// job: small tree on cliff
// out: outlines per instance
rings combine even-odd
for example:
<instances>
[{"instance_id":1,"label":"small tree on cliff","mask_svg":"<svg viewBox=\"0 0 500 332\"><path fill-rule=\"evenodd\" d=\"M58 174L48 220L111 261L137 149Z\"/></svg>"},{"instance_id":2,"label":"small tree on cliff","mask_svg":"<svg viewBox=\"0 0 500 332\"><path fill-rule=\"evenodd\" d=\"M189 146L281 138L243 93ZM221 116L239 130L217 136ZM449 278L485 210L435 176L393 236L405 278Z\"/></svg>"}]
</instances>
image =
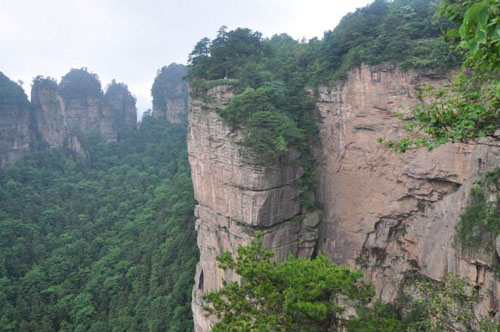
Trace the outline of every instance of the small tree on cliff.
<instances>
[{"instance_id":1,"label":"small tree on cliff","mask_svg":"<svg viewBox=\"0 0 500 332\"><path fill-rule=\"evenodd\" d=\"M219 266L224 269L232 269L241 276L241 282L225 282L222 289L210 293L205 296L207 303L206 310L217 315L220 320L214 327L212 331L336 331L343 323L342 315L344 311L341 301L351 301L356 305L367 303L374 295L373 289L361 281L362 274L343 267L333 266L325 256L319 256L314 259L291 258L284 262L276 262L271 260L273 253L263 248L262 237L260 235L246 247L239 247L236 260L227 252L218 257Z\"/></svg>"}]
</instances>

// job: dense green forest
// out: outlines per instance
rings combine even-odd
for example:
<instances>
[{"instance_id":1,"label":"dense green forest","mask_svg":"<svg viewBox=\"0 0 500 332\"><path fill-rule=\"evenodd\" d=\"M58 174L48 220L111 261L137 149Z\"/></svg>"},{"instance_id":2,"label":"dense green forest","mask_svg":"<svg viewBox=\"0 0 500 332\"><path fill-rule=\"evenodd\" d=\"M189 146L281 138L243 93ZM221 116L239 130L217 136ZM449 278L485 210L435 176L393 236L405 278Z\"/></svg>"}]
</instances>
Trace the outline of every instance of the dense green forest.
<instances>
[{"instance_id":1,"label":"dense green forest","mask_svg":"<svg viewBox=\"0 0 500 332\"><path fill-rule=\"evenodd\" d=\"M190 303L192 282L198 255L195 237L193 212L194 202L187 157L185 128L157 120L146 114L138 130L129 132L119 143L106 144L96 135L92 135L85 142L89 157L68 156L57 150L44 150L27 157L14 166L0 172L0 331L192 331Z\"/></svg>"},{"instance_id":2,"label":"dense green forest","mask_svg":"<svg viewBox=\"0 0 500 332\"><path fill-rule=\"evenodd\" d=\"M449 68L459 65L461 60L442 37L442 30L453 26L448 20L437 16L440 1L430 0L375 0L372 4L346 15L335 29L325 32L322 39L314 38L306 42L299 42L284 34L265 38L258 32L240 28L230 32L223 26L214 40L204 38L198 42L190 56L191 67L189 77L193 79L215 80L226 78L240 80L240 85L255 87L267 81L293 79L296 85L304 84L303 79L311 84L345 76L348 70L362 63L374 64L386 61L398 62L405 67L430 68Z\"/></svg>"},{"instance_id":3,"label":"dense green forest","mask_svg":"<svg viewBox=\"0 0 500 332\"><path fill-rule=\"evenodd\" d=\"M146 115L138 129L122 132L118 143L105 144L97 133L84 139L85 157L57 150L40 150L0 172L0 331L192 331L191 288L198 255L195 236L193 209L195 205L186 152L186 129ZM404 68L452 68L465 62L476 76L472 90L470 76L460 76L449 99L426 108L417 109L409 129L429 128L426 134L434 135L439 142L456 141L484 136L498 128L500 98L499 65L500 30L496 30L498 6L487 7L485 1L467 0L448 2L448 14L455 17L452 21L436 16L439 0L375 0L372 4L345 16L338 26L321 38L302 43L285 34L265 38L258 32L242 28L229 31L223 26L214 40L203 38L189 56L189 72L181 65L161 68L152 89L154 106L165 106L165 97L175 98L187 92L173 90L187 73L195 96L218 84L234 85L235 95L230 104L218 112L229 127L244 132L241 144L264 162L277 160L293 148L299 150L305 174L300 182L304 207L317 208L308 194L317 182L311 144L318 138L313 97L319 84L345 77L349 70L362 63L373 64L391 60ZM260 291L258 301L268 296L280 313L264 312L263 326L278 326L274 317L282 314L280 305L285 305L289 319L287 332L304 323L299 314L313 312L320 332L333 320L351 331L443 331L457 322L471 331L478 323L470 307L479 300L463 281L451 278L440 284L416 278L394 305L358 303L358 316L345 323L339 317L345 308L339 306L336 296L346 290L339 286L346 275L352 275L352 289L362 274L341 268L338 278L337 269L321 258L317 260L292 260L282 263L261 259L249 266L225 263L246 279L247 285L230 284L220 292L208 296L212 311L224 320L221 329L248 324L249 307L254 315L263 314L247 303L256 290ZM484 233L499 234L499 213L484 202L484 193L479 191L463 217L459 231L465 244L482 240L468 236L479 218L484 218ZM84 70L71 70L61 81L60 90L64 97L77 99L102 94L99 77ZM0 103L30 104L23 90L0 73ZM286 307L283 295L288 289L299 290L306 283L322 286L326 272L333 275L327 307L322 289L315 292L290 292L297 306ZM448 43L461 37L466 52L458 52ZM474 15L463 15L476 3L485 3ZM449 28L456 33L442 38L440 30ZM107 92L127 88L113 82ZM465 29L455 30L467 16L470 20ZM484 331L499 330L485 320ZM271 254L258 247L258 254L268 258ZM448 105L448 116L442 116L442 105ZM293 286L283 290L282 284L290 281ZM416 146L426 146L428 141L417 141ZM401 151L412 145L403 141ZM483 75L488 71L494 74L494 79ZM488 59L490 67L480 67ZM463 117L456 109L466 109ZM484 100L493 101L484 107ZM52 79L45 84L57 84Z\"/></svg>"}]
</instances>

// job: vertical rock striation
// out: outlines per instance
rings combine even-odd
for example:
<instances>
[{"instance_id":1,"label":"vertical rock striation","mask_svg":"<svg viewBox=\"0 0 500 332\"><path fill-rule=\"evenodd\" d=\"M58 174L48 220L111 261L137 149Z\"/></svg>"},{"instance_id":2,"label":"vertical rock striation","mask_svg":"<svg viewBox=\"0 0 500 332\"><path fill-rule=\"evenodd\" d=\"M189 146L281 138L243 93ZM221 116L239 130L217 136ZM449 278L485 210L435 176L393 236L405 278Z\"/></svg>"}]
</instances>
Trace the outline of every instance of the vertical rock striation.
<instances>
[{"instance_id":1,"label":"vertical rock striation","mask_svg":"<svg viewBox=\"0 0 500 332\"><path fill-rule=\"evenodd\" d=\"M53 79L37 77L33 84L31 98L38 129L43 140L52 148L67 148L84 154L79 137L88 135L93 131L99 132L107 143L116 141L121 130L136 127L137 118L135 99L124 84L113 82L109 85L105 94L102 91L100 83L96 76L84 70L73 70L61 79L59 86Z\"/></svg>"},{"instance_id":2,"label":"vertical rock striation","mask_svg":"<svg viewBox=\"0 0 500 332\"><path fill-rule=\"evenodd\" d=\"M319 220L315 213L304 217L299 200L299 192L293 182L303 175L302 169L293 165L292 161L298 158L299 154L292 152L274 164L264 164L242 153L242 146L238 144L242 134L238 131L232 132L217 114L217 110L225 107L233 96L232 87L221 85L210 89L199 97L192 98L190 104L188 142L189 161L191 165L195 196L198 203L195 212L198 219L196 223L200 253L200 261L197 268L192 306L196 331L209 331L215 319L206 314L202 307L202 297L204 293L216 289L222 285L222 279L232 280L236 277L216 267L216 257L226 250L234 254L238 246L247 244L256 231L263 232L265 246L275 251L278 259L283 259L290 254L311 256L317 235L316 227Z\"/></svg>"},{"instance_id":3,"label":"vertical rock striation","mask_svg":"<svg viewBox=\"0 0 500 332\"><path fill-rule=\"evenodd\" d=\"M34 79L31 92L31 104L24 93L23 89L0 72L0 168L13 163L27 153L45 145L51 148L62 148L73 151L85 156L86 152L81 139L95 131L101 134L106 142L116 141L122 131L135 128L137 124L137 118L136 101L125 84L113 82L107 87L106 94L102 90L97 75L90 73L85 69L72 69L68 74L64 76L59 84L53 79L39 76Z\"/></svg>"},{"instance_id":4,"label":"vertical rock striation","mask_svg":"<svg viewBox=\"0 0 500 332\"><path fill-rule=\"evenodd\" d=\"M438 281L450 273L466 279L477 288L483 300L475 309L480 316L495 314L499 310L500 284L494 274L500 259L494 248L463 249L456 239L456 227L470 199L470 192L476 181L500 166L500 138L482 139L472 144L446 144L431 152L424 149L412 150L404 154L397 153L377 143L378 138L396 139L402 135L401 122L393 113L420 102L417 91L423 85L448 85L454 74L450 72L404 70L389 63L375 66L362 66L350 71L346 79L318 89L317 106L320 117L320 149L317 161L320 176L316 196L323 207L320 216L303 216L293 182L303 174L301 169L293 167L291 161L299 157L292 152L277 164L267 165L242 157L243 146L237 144L242 135L239 131L232 132L222 121L215 111L226 106L232 96L232 87L218 85L190 102L188 147L196 198L198 202L196 210L200 262L198 266L192 304L196 331L208 331L215 320L202 310L202 294L221 286L222 278L234 280L235 276L226 273L216 267L216 256L226 250L234 253L238 245L247 243L255 230L264 232L266 245L277 253L278 258L285 258L288 253L310 256L317 241L317 251L329 257L333 262L363 269L367 280L373 282L381 299L393 301L407 281L416 273Z\"/></svg>"},{"instance_id":5,"label":"vertical rock striation","mask_svg":"<svg viewBox=\"0 0 500 332\"><path fill-rule=\"evenodd\" d=\"M408 275L417 272L435 280L441 280L448 272L467 279L478 287L485 298L477 310L483 315L497 308L500 290L491 268L499 260L494 251L474 250L462 251L455 240L456 228L460 215L467 203L472 185L488 171L498 168L500 160L500 143L493 139L480 141L476 144L447 144L431 152L421 149L401 154L396 153L375 142L379 137L396 138L401 134L401 122L392 114L402 106L406 108L418 102L417 90L421 84L446 84L451 79L451 73L404 71L390 64L375 66L365 66L352 70L345 81L320 89L318 107L321 117L321 138L322 150L318 196L324 208L320 231L319 250L336 262L364 268L367 278L374 283L382 299L388 301L394 300Z\"/></svg>"},{"instance_id":6,"label":"vertical rock striation","mask_svg":"<svg viewBox=\"0 0 500 332\"><path fill-rule=\"evenodd\" d=\"M7 78L4 74L0 72L0 168L13 163L30 151L30 145L32 134L30 131L31 123L31 108L28 100L21 87Z\"/></svg>"},{"instance_id":7,"label":"vertical rock striation","mask_svg":"<svg viewBox=\"0 0 500 332\"><path fill-rule=\"evenodd\" d=\"M67 126L65 112L65 102L59 93L59 88L56 82L50 79L46 79L39 77L34 80L31 92L31 101L34 111L38 130L46 143L52 148L61 147L63 146L64 139L67 134Z\"/></svg>"},{"instance_id":8,"label":"vertical rock striation","mask_svg":"<svg viewBox=\"0 0 500 332\"><path fill-rule=\"evenodd\" d=\"M189 96L187 83L184 78L187 74L187 68L183 65L174 63L166 67L164 67L159 70L152 87L153 105L152 115L156 118L166 118L168 122L180 124L187 127L188 123Z\"/></svg>"},{"instance_id":9,"label":"vertical rock striation","mask_svg":"<svg viewBox=\"0 0 500 332\"><path fill-rule=\"evenodd\" d=\"M136 128L137 124L137 119L136 100L129 91L127 85L120 83L113 82L109 85L104 96L103 105L103 111L101 123L101 133L106 141L111 141L115 140L119 137L120 131L130 129Z\"/></svg>"}]
</instances>

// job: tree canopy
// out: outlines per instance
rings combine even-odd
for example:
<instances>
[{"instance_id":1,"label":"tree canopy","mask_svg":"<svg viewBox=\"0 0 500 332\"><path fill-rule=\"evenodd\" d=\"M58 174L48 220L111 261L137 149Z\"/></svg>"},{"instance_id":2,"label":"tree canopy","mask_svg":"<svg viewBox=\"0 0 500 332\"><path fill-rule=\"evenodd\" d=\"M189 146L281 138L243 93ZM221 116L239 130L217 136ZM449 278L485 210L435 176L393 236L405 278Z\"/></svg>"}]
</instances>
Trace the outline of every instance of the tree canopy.
<instances>
[{"instance_id":1,"label":"tree canopy","mask_svg":"<svg viewBox=\"0 0 500 332\"><path fill-rule=\"evenodd\" d=\"M226 253L218 258L220 268L232 269L242 277L241 282L226 283L223 288L206 295L207 309L215 313L220 320L213 328L213 332L220 331L322 331L338 330L342 326L345 307L342 303L349 299L355 303L363 305L370 301L373 294L372 288L361 281L362 274L343 267L333 266L325 256L319 256L314 259L298 259L291 257L285 262L276 262L271 260L272 252L264 249L262 243L262 237L260 235L247 246L238 248L237 258L233 259L230 254Z\"/></svg>"},{"instance_id":2,"label":"tree canopy","mask_svg":"<svg viewBox=\"0 0 500 332\"><path fill-rule=\"evenodd\" d=\"M27 97L22 87L12 81L0 71L0 106L6 105L29 106L29 102Z\"/></svg>"},{"instance_id":3,"label":"tree canopy","mask_svg":"<svg viewBox=\"0 0 500 332\"><path fill-rule=\"evenodd\" d=\"M263 248L262 238L259 234L248 246L239 246L236 257L227 252L218 257L219 267L232 270L242 278L238 281L225 282L221 289L206 294L204 298L206 302L205 310L216 315L220 320L212 327L214 332L230 331L289 332L335 331L360 332L411 332L422 331L433 332L498 331L500 326L494 319L487 317L477 317L473 307L480 299L473 287L465 280L448 275L440 282L433 281L417 274L407 277L401 292L393 304L387 304L373 299L374 291L370 284L363 282L361 273L348 268L334 265L324 256L308 259L290 257L287 261L277 262L272 259L273 253ZM347 314L346 307L356 310Z\"/></svg>"},{"instance_id":4,"label":"tree canopy","mask_svg":"<svg viewBox=\"0 0 500 332\"><path fill-rule=\"evenodd\" d=\"M107 144L97 135L90 136L84 143L89 159L68 156L57 150L44 150L27 157L14 166L0 171L0 331L100 331L192 331L191 290L195 266L198 259L193 216L194 201L187 158L185 129L154 118L149 115L144 118L139 129L130 131L119 143Z\"/></svg>"},{"instance_id":5,"label":"tree canopy","mask_svg":"<svg viewBox=\"0 0 500 332\"><path fill-rule=\"evenodd\" d=\"M401 115L405 121L405 128L410 134L398 141L387 141L389 146L403 152L409 148L425 146L430 149L447 142L465 142L494 134L500 124L500 78L500 22L499 18L500 4L496 1L458 0L460 1L443 1L441 5L440 14L455 24L455 28L449 29L447 33L448 38L456 45L457 51L462 53L464 60L460 72L454 79L450 86L436 88L424 87L422 97L423 102L412 108L411 112Z\"/></svg>"},{"instance_id":6,"label":"tree canopy","mask_svg":"<svg viewBox=\"0 0 500 332\"><path fill-rule=\"evenodd\" d=\"M101 83L97 75L97 74L89 72L87 68L84 67L79 69L72 69L65 75L62 78L59 85L61 95L67 99L75 99L86 100L90 96L94 97L98 97L102 95Z\"/></svg>"}]
</instances>

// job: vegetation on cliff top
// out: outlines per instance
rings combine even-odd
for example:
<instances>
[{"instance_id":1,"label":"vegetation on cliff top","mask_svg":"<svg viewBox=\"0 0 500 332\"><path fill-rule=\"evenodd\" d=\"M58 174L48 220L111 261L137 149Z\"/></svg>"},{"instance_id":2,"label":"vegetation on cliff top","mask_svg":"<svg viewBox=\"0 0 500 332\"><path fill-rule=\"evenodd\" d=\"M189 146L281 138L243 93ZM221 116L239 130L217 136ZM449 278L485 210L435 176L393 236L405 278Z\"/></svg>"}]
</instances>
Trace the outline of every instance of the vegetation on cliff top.
<instances>
[{"instance_id":1,"label":"vegetation on cliff top","mask_svg":"<svg viewBox=\"0 0 500 332\"><path fill-rule=\"evenodd\" d=\"M74 99L85 100L89 97L95 97L99 98L102 94L101 82L96 74L89 72L86 67L78 69L71 69L67 74L63 76L59 85L61 95L67 100Z\"/></svg>"},{"instance_id":2,"label":"vegetation on cliff top","mask_svg":"<svg viewBox=\"0 0 500 332\"><path fill-rule=\"evenodd\" d=\"M187 67L181 64L173 63L168 66L165 66L158 70L157 75L152 86L151 93L153 100L153 106L163 109L167 106L166 103L167 98L172 99L182 98L188 100L188 87L185 78L187 74Z\"/></svg>"},{"instance_id":3,"label":"vegetation on cliff top","mask_svg":"<svg viewBox=\"0 0 500 332\"><path fill-rule=\"evenodd\" d=\"M402 116L405 121L405 127L408 131L409 135L396 142L392 141L387 142L389 146L403 152L409 148L425 146L430 149L447 142L465 142L493 134L500 124L500 59L500 5L498 1L482 0L442 1L440 13L453 22L457 28L448 30L447 35L456 45L457 51L462 53L464 58L461 71L449 87L433 88L425 88L421 98L426 101L411 109L410 113Z\"/></svg>"},{"instance_id":4,"label":"vegetation on cliff top","mask_svg":"<svg viewBox=\"0 0 500 332\"><path fill-rule=\"evenodd\" d=\"M315 105L308 89L326 81L345 76L348 70L362 63L374 64L384 61L395 61L406 67L428 68L435 67L443 68L456 66L460 60L440 37L440 29L447 24L445 20L437 19L434 15L437 9L435 2L431 0L399 0L393 1L377 0L370 5L346 16L334 30L327 32L322 40L314 39L306 43L297 41L285 34L264 39L259 32L241 28L229 32L223 26L214 40L206 38L197 43L189 58L189 80L195 91L214 85L206 82L229 83L235 86L236 94L229 105L218 113L233 129L242 128L244 137L241 143L259 158L276 160L293 148L302 153L301 163L306 169L304 182L309 190L314 181L313 160L310 147L318 138L315 117Z\"/></svg>"},{"instance_id":5,"label":"vegetation on cliff top","mask_svg":"<svg viewBox=\"0 0 500 332\"><path fill-rule=\"evenodd\" d=\"M187 158L185 129L146 115L138 130L132 131L118 143L107 145L95 134L84 141L90 160L68 157L58 150L45 150L27 157L14 166L0 171L0 331L191 331L193 327L190 303L192 282L198 255L195 236L193 210L194 202Z\"/></svg>"},{"instance_id":6,"label":"vegetation on cliff top","mask_svg":"<svg viewBox=\"0 0 500 332\"><path fill-rule=\"evenodd\" d=\"M281 80L285 71L292 76L301 70L310 84L345 76L348 70L363 63L374 64L386 61L397 62L406 67L448 69L460 65L460 59L441 37L441 29L453 26L448 20L436 16L439 1L431 0L376 0L371 4L345 16L334 30L325 32L323 39L315 38L307 42L299 42L284 34L263 40L261 33L241 28L228 32L223 26L214 40L204 38L196 45L189 58L190 66L189 76L192 82L196 79L213 80L228 78L241 80L241 86L254 86L267 81ZM300 86L305 83L299 80L295 83ZM286 49L286 54L281 53Z\"/></svg>"},{"instance_id":7,"label":"vegetation on cliff top","mask_svg":"<svg viewBox=\"0 0 500 332\"><path fill-rule=\"evenodd\" d=\"M12 81L0 71L0 105L12 105L25 106L29 106L29 101L22 87Z\"/></svg>"}]
</instances>

